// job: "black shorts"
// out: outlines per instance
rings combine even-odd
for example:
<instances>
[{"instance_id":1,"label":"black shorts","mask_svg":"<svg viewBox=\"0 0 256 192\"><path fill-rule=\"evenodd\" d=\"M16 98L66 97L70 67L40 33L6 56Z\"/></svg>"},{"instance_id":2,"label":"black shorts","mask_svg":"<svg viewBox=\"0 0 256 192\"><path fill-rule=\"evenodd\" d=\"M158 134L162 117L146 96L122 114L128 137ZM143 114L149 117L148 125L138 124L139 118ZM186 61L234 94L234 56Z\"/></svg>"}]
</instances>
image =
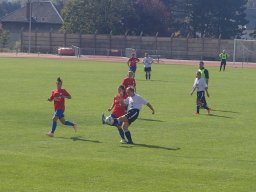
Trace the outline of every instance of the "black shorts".
<instances>
[{"instance_id":1,"label":"black shorts","mask_svg":"<svg viewBox=\"0 0 256 192\"><path fill-rule=\"evenodd\" d=\"M150 72L151 71L151 67L144 67L144 71L146 72Z\"/></svg>"},{"instance_id":2,"label":"black shorts","mask_svg":"<svg viewBox=\"0 0 256 192\"><path fill-rule=\"evenodd\" d=\"M138 118L139 114L139 109L130 109L126 115L125 113L125 115L128 120L129 124L130 124L136 120Z\"/></svg>"},{"instance_id":3,"label":"black shorts","mask_svg":"<svg viewBox=\"0 0 256 192\"><path fill-rule=\"evenodd\" d=\"M221 65L226 65L226 60L221 60Z\"/></svg>"}]
</instances>

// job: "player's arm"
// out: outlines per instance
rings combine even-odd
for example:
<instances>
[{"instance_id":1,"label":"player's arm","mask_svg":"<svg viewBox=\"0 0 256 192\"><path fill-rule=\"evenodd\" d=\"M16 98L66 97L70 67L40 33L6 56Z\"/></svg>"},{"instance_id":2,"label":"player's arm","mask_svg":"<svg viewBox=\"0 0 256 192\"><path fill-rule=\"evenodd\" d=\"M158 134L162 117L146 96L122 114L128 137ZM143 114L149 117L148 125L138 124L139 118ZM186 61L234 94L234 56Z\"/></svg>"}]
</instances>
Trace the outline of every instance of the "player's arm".
<instances>
[{"instance_id":1,"label":"player's arm","mask_svg":"<svg viewBox=\"0 0 256 192\"><path fill-rule=\"evenodd\" d=\"M193 94L196 88L194 85L190 94L190 95L194 95Z\"/></svg>"},{"instance_id":2,"label":"player's arm","mask_svg":"<svg viewBox=\"0 0 256 192\"><path fill-rule=\"evenodd\" d=\"M210 97L210 95L208 91L208 87L206 87L205 90L208 97Z\"/></svg>"},{"instance_id":3,"label":"player's arm","mask_svg":"<svg viewBox=\"0 0 256 192\"><path fill-rule=\"evenodd\" d=\"M150 108L152 112L153 115L155 112L155 111L153 107L150 103L147 103L146 106Z\"/></svg>"},{"instance_id":4,"label":"player's arm","mask_svg":"<svg viewBox=\"0 0 256 192\"><path fill-rule=\"evenodd\" d=\"M113 107L114 109L114 102L113 102L111 107L109 108L108 109L109 112L112 111Z\"/></svg>"},{"instance_id":5,"label":"player's arm","mask_svg":"<svg viewBox=\"0 0 256 192\"><path fill-rule=\"evenodd\" d=\"M130 58L127 62L128 67L130 63Z\"/></svg>"},{"instance_id":6,"label":"player's arm","mask_svg":"<svg viewBox=\"0 0 256 192\"><path fill-rule=\"evenodd\" d=\"M51 96L47 99L49 102L53 101L54 99L54 93L52 92Z\"/></svg>"}]
</instances>

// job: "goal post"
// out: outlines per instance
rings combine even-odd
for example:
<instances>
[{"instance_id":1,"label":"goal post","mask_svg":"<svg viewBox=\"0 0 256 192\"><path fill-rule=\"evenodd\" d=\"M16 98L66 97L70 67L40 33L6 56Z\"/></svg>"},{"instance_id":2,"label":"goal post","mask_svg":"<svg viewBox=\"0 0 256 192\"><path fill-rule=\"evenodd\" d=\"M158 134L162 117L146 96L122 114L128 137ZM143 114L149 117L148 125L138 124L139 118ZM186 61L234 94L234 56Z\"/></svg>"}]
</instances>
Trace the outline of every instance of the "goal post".
<instances>
[{"instance_id":1,"label":"goal post","mask_svg":"<svg viewBox=\"0 0 256 192\"><path fill-rule=\"evenodd\" d=\"M233 64L237 62L241 62L243 67L243 64L246 63L248 64L251 63L256 63L256 40L250 40L238 39L234 39L234 43L233 58Z\"/></svg>"}]
</instances>

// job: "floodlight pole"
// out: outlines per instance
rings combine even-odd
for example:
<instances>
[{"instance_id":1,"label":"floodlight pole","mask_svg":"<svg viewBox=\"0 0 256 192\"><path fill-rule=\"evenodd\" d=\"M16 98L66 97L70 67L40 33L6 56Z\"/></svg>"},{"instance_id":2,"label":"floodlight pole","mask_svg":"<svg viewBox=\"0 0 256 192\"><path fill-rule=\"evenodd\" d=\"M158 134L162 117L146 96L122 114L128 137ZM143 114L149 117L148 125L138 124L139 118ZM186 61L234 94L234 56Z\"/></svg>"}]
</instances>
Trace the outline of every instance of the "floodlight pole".
<instances>
[{"instance_id":1,"label":"floodlight pole","mask_svg":"<svg viewBox=\"0 0 256 192\"><path fill-rule=\"evenodd\" d=\"M29 2L29 6L30 4L29 9L30 9L29 12L29 39L28 52L30 55L31 49L31 29L32 15L32 4L30 0Z\"/></svg>"}]
</instances>

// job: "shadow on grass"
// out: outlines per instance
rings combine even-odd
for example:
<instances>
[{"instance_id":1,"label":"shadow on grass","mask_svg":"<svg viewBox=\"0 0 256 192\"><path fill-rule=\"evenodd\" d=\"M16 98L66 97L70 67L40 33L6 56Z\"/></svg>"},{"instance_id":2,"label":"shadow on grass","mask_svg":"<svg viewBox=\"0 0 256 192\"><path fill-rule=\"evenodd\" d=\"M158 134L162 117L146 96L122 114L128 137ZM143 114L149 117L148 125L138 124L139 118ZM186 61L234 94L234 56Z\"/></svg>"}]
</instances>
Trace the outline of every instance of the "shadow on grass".
<instances>
[{"instance_id":1,"label":"shadow on grass","mask_svg":"<svg viewBox=\"0 0 256 192\"><path fill-rule=\"evenodd\" d=\"M155 145L143 144L139 144L137 143L132 145L124 144L120 147L128 148L137 147L137 146L139 147L143 147L156 149L171 150L180 150L180 148L176 147L164 147Z\"/></svg>"},{"instance_id":2,"label":"shadow on grass","mask_svg":"<svg viewBox=\"0 0 256 192\"><path fill-rule=\"evenodd\" d=\"M165 122L161 120L150 119L142 118L138 118L139 120L148 121L161 122Z\"/></svg>"},{"instance_id":3,"label":"shadow on grass","mask_svg":"<svg viewBox=\"0 0 256 192\"><path fill-rule=\"evenodd\" d=\"M209 114L205 114L203 115L209 116L222 118L233 119L233 117L221 115L211 114L207 115Z\"/></svg>"},{"instance_id":4,"label":"shadow on grass","mask_svg":"<svg viewBox=\"0 0 256 192\"><path fill-rule=\"evenodd\" d=\"M75 136L73 137L56 137L54 138L62 139L66 139L76 141L82 141L89 142L98 143L102 143L100 141L87 139L83 138L81 137L83 136Z\"/></svg>"},{"instance_id":5,"label":"shadow on grass","mask_svg":"<svg viewBox=\"0 0 256 192\"><path fill-rule=\"evenodd\" d=\"M161 80L150 80L140 79L136 79L136 81L146 81L159 82L169 82L171 81Z\"/></svg>"},{"instance_id":6,"label":"shadow on grass","mask_svg":"<svg viewBox=\"0 0 256 192\"><path fill-rule=\"evenodd\" d=\"M229 113L235 113L239 114L239 112L232 111L224 110L212 109L212 111L215 111Z\"/></svg>"}]
</instances>

